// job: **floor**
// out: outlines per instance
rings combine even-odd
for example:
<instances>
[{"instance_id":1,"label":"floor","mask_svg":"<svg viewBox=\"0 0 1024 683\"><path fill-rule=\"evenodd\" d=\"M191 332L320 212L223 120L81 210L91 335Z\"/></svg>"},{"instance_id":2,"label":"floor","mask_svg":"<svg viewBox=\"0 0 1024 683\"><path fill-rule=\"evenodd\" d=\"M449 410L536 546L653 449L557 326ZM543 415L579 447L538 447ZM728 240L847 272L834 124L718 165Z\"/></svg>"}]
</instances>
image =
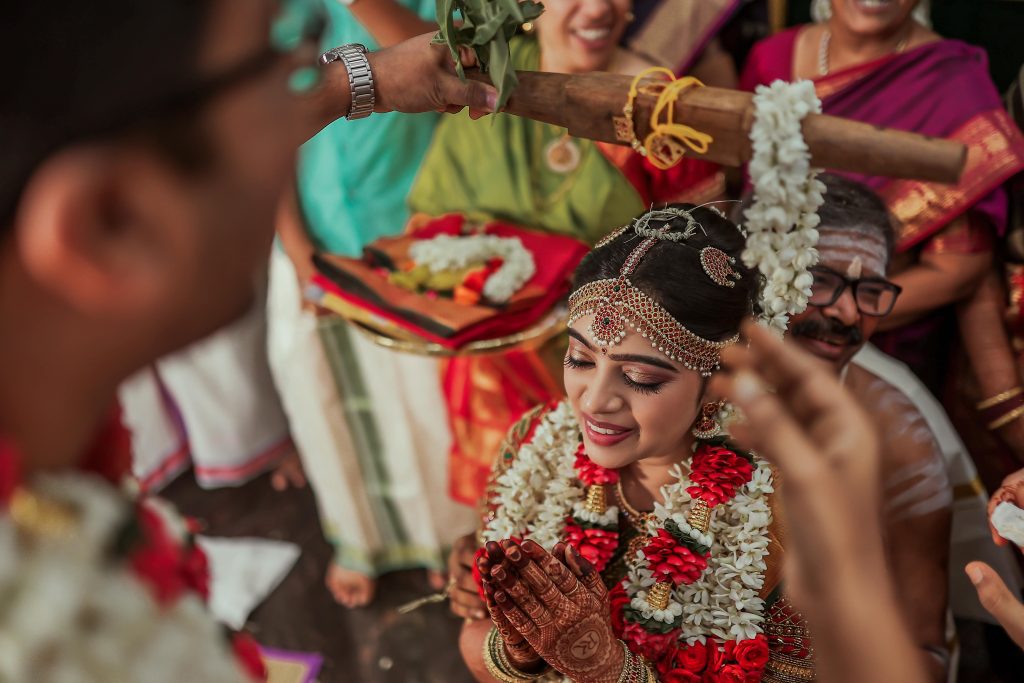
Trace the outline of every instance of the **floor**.
<instances>
[{"instance_id":1,"label":"floor","mask_svg":"<svg viewBox=\"0 0 1024 683\"><path fill-rule=\"evenodd\" d=\"M294 569L278 589L253 614L247 627L261 645L317 653L325 657L320 683L356 682L377 683L472 683L455 646L461 621L448 613L446 605L428 605L408 615L397 615L396 607L431 592L423 572L402 572L383 577L376 602L366 609L350 610L337 606L322 584L330 552L319 527L313 499L309 489L275 492L265 475L241 488L202 491L186 473L162 493L186 514L205 522L203 533L217 536L255 536L289 541L299 545L303 552Z\"/></svg>"},{"instance_id":2,"label":"floor","mask_svg":"<svg viewBox=\"0 0 1024 683\"><path fill-rule=\"evenodd\" d=\"M366 683L473 683L462 662L456 644L461 621L448 613L444 604L427 605L408 615L397 615L396 607L431 592L422 572L400 572L383 577L376 602L366 609L349 610L336 605L322 584L331 549L322 537L311 492L307 489L275 492L266 475L240 488L202 491L186 473L162 494L176 503L183 512L205 522L204 534L224 536L256 536L290 541L299 545L303 552L294 569L278 589L253 614L247 628L262 645L321 654L326 659L320 678L321 683L357 682ZM977 624L960 624L961 657L959 683L1007 683L1024 680L1020 657L996 663L995 668L1012 673L994 674L988 641L994 635ZM1012 651L1005 643L995 647L1000 652Z\"/></svg>"}]
</instances>

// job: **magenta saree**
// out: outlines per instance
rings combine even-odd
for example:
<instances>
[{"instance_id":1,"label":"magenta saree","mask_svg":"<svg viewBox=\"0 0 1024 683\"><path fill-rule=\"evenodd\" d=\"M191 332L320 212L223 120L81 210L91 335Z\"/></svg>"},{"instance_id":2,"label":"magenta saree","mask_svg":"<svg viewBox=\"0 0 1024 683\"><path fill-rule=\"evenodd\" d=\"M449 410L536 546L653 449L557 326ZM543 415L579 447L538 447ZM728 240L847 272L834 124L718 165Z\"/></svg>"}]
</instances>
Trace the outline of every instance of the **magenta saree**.
<instances>
[{"instance_id":1,"label":"magenta saree","mask_svg":"<svg viewBox=\"0 0 1024 683\"><path fill-rule=\"evenodd\" d=\"M846 174L870 186L881 196L899 222L897 251L910 254L925 250L967 253L992 250L993 236L1005 233L1008 205L1005 182L1024 168L1024 138L1002 107L1001 101L988 73L985 51L958 41L942 40L830 74L814 81L824 112L868 123L960 141L968 146L968 163L959 185ZM940 310L916 322L872 339L875 344L907 363L937 393L941 393L947 371L945 365L956 337L955 322L949 312ZM741 79L741 88L749 90L778 79L792 80L794 50L800 27L780 33L759 43L752 52ZM970 220L953 230L951 223L965 214Z\"/></svg>"}]
</instances>

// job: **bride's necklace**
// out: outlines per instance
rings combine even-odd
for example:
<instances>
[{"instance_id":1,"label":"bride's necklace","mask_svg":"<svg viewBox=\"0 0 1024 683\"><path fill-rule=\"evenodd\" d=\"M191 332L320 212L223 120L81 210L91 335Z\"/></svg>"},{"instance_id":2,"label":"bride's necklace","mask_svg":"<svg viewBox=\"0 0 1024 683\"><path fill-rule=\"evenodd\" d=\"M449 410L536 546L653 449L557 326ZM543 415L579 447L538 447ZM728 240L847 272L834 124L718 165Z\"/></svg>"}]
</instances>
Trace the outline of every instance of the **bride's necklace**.
<instances>
[{"instance_id":1,"label":"bride's necklace","mask_svg":"<svg viewBox=\"0 0 1024 683\"><path fill-rule=\"evenodd\" d=\"M823 33L819 44L818 57L818 71L820 76L827 76L830 72L830 46L832 34L830 30L826 28ZM909 43L910 33L901 39L897 44L894 51L897 54L905 51Z\"/></svg>"}]
</instances>

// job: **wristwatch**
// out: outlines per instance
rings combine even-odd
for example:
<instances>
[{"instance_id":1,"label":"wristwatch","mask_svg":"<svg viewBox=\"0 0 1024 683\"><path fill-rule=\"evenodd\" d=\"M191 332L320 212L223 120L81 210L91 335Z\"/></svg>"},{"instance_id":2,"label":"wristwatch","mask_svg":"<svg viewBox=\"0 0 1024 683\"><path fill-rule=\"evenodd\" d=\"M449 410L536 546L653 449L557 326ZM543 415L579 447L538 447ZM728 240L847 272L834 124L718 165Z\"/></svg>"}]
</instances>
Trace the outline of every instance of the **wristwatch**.
<instances>
[{"instance_id":1,"label":"wristwatch","mask_svg":"<svg viewBox=\"0 0 1024 683\"><path fill-rule=\"evenodd\" d=\"M343 61L347 71L351 95L351 102L349 111L345 118L352 120L365 118L373 112L375 101L375 86L373 76L367 56L367 50L364 45L353 43L330 49L320 56L320 64L325 66L335 61Z\"/></svg>"}]
</instances>

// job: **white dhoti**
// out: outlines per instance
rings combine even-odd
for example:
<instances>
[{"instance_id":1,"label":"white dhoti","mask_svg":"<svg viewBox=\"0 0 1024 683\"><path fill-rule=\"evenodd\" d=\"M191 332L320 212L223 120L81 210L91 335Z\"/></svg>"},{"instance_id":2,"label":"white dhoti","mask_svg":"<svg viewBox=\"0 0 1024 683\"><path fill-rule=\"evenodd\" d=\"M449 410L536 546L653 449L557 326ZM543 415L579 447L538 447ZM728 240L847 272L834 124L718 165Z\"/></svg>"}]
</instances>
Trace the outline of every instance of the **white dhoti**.
<instances>
[{"instance_id":1,"label":"white dhoti","mask_svg":"<svg viewBox=\"0 0 1024 683\"><path fill-rule=\"evenodd\" d=\"M270 293L268 305L270 363L305 471L316 494L323 530L336 549L336 562L345 567L372 576L393 570L415 567L444 569L447 549L456 538L475 529L475 511L452 501L447 494L447 455L451 441L437 360L400 354L376 346L335 316L321 317L303 309L295 271L287 256L277 249L272 256Z\"/></svg>"},{"instance_id":2,"label":"white dhoti","mask_svg":"<svg viewBox=\"0 0 1024 683\"><path fill-rule=\"evenodd\" d=\"M145 490L157 491L192 464L197 482L205 488L240 485L270 468L292 450L287 423L272 380L266 356L266 322L264 300L262 295L244 317L205 339L146 368L127 380L118 391L125 425L132 433L133 471Z\"/></svg>"}]
</instances>

